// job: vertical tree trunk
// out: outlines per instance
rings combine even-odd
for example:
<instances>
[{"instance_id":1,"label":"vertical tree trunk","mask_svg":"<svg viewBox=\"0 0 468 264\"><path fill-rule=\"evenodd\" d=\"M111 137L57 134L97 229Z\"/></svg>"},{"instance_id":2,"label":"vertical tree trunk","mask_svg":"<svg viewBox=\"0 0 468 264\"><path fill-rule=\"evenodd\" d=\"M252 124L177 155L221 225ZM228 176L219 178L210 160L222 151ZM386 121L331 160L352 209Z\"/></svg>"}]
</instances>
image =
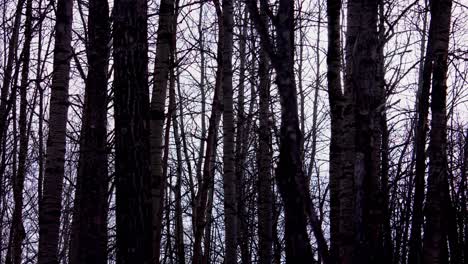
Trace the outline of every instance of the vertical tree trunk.
<instances>
[{"instance_id":1,"label":"vertical tree trunk","mask_svg":"<svg viewBox=\"0 0 468 264\"><path fill-rule=\"evenodd\" d=\"M38 91L39 95L39 103L38 126L38 171L38 203L38 214L40 215L41 207L43 183L44 165L44 151L43 136L44 106L44 90L41 86L41 81L43 66L44 65L41 61L42 48L39 48L37 52L38 59L36 69L36 75L35 86ZM38 47L42 47L42 20L38 26ZM38 9L41 10L42 8L42 1L39 1Z\"/></svg>"},{"instance_id":2,"label":"vertical tree trunk","mask_svg":"<svg viewBox=\"0 0 468 264\"><path fill-rule=\"evenodd\" d=\"M222 50L223 54L222 60L223 68L222 80L223 102L223 180L224 193L225 235L225 264L232 264L237 263L237 217L236 188L234 150L234 123L232 75L233 77L232 64L233 38L233 0L222 0L222 7L222 19L224 35L220 40L223 46Z\"/></svg>"},{"instance_id":3,"label":"vertical tree trunk","mask_svg":"<svg viewBox=\"0 0 468 264\"><path fill-rule=\"evenodd\" d=\"M355 227L354 241L355 245L353 263L379 263L383 261L382 257L381 234L382 211L380 207L379 195L380 182L381 118L381 112L384 108L383 95L380 84L378 44L377 19L378 15L378 6L377 1L369 0L350 0L348 4L348 14L346 38L346 73L345 83L349 88L352 96L354 123L356 131L355 137L354 172L354 188L355 200L353 216Z\"/></svg>"},{"instance_id":4,"label":"vertical tree trunk","mask_svg":"<svg viewBox=\"0 0 468 264\"><path fill-rule=\"evenodd\" d=\"M428 127L427 123L429 110L429 103L430 83L432 67L432 55L433 40L429 39L428 46L426 50L425 58L423 59L426 39L426 25L427 15L425 12L423 22L423 28L421 44L421 59L419 75L419 81L416 106L418 116L415 131L415 138L414 149L416 162L415 169L415 184L414 200L412 210L411 229L409 247L408 264L418 264L422 263L422 235L421 230L424 222L423 209L425 181L426 167L426 139Z\"/></svg>"},{"instance_id":5,"label":"vertical tree trunk","mask_svg":"<svg viewBox=\"0 0 468 264\"><path fill-rule=\"evenodd\" d=\"M7 252L6 263L17 264L21 264L22 250L22 242L25 237L25 231L23 225L23 196L24 182L26 174L26 162L28 151L28 140L29 140L27 128L27 108L28 104L27 99L27 94L30 57L30 48L32 37L32 0L28 0L26 3L25 38L23 49L23 52L20 90L20 105L19 128L20 135L17 176L14 180L14 185L13 189L14 195L14 206L13 217L10 231L11 243L8 248L11 251L9 256Z\"/></svg>"},{"instance_id":6,"label":"vertical tree trunk","mask_svg":"<svg viewBox=\"0 0 468 264\"><path fill-rule=\"evenodd\" d=\"M237 203L238 223L238 237L242 263L246 264L250 263L251 259L249 248L249 230L248 221L249 217L246 206L245 187L244 183L246 182L244 171L245 171L246 153L248 146L248 131L247 122L245 111L245 91L246 57L246 48L247 26L247 12L244 13L240 12L241 21L238 27L241 35L239 37L239 80L237 106L237 112L235 152L235 170ZM239 11L242 10L239 4Z\"/></svg>"},{"instance_id":7,"label":"vertical tree trunk","mask_svg":"<svg viewBox=\"0 0 468 264\"><path fill-rule=\"evenodd\" d=\"M172 115L173 125L174 141L176 145L177 165L176 173L177 175L176 185L174 193L175 199L175 235L177 258L177 263L184 264L186 263L185 258L184 234L184 230L182 204L182 196L181 192L182 186L183 162L181 148L181 144L179 130L179 124L177 118L177 113L175 110ZM175 87L170 87L174 89L174 95L171 94L170 98L173 102L174 108L176 103L175 100Z\"/></svg>"},{"instance_id":8,"label":"vertical tree trunk","mask_svg":"<svg viewBox=\"0 0 468 264\"><path fill-rule=\"evenodd\" d=\"M346 246L346 242L343 230L345 226L341 224L341 199L345 198L349 199L353 197L347 196L340 198L340 194L341 182L343 174L342 169L343 149L341 145L343 130L343 94L341 84L341 52L340 29L340 22L341 0L327 0L328 32L327 70L328 94L330 108L331 124L330 155L329 175L330 201L330 253L333 259L337 263L347 263L349 252Z\"/></svg>"},{"instance_id":9,"label":"vertical tree trunk","mask_svg":"<svg viewBox=\"0 0 468 264\"><path fill-rule=\"evenodd\" d=\"M40 205L39 226L39 245L38 264L48 264L59 263L57 258L61 208L62 192L62 188L64 173L67 117L68 107L68 95L70 64L70 60L72 53L71 44L72 34L72 18L73 0L59 0L57 4L56 22L55 29L55 40L54 61L50 102L49 125L49 136L47 142L47 153L44 178L43 197Z\"/></svg>"},{"instance_id":10,"label":"vertical tree trunk","mask_svg":"<svg viewBox=\"0 0 468 264\"><path fill-rule=\"evenodd\" d=\"M381 215L381 231L380 240L383 255L382 259L384 264L392 264L393 260L393 244L391 228L391 223L392 213L389 207L390 194L389 185L389 167L390 169L389 142L390 132L388 128L386 110L386 106L387 95L385 83L385 63L384 48L386 43L385 34L385 14L384 1L378 1L378 20L378 30L377 58L378 67L377 65L378 90L380 91L382 110L381 108L380 117L378 125L381 130L381 140L380 155L381 159L380 178L380 190L382 214Z\"/></svg>"},{"instance_id":11,"label":"vertical tree trunk","mask_svg":"<svg viewBox=\"0 0 468 264\"><path fill-rule=\"evenodd\" d=\"M270 87L269 65L268 56L262 48L260 51L259 72L259 127L257 160L258 166L258 227L259 247L258 251L260 264L271 264L273 257L272 247L273 235L273 202L272 183L273 179L271 173L272 160L271 145L271 135L269 106L270 102Z\"/></svg>"},{"instance_id":12,"label":"vertical tree trunk","mask_svg":"<svg viewBox=\"0 0 468 264\"><path fill-rule=\"evenodd\" d=\"M427 200L424 214L426 219L423 242L423 263L428 264L448 263L449 260L447 244L448 224L448 208L446 208L447 201L450 201L447 171L447 131L446 124L447 120L446 113L446 94L447 86L446 82L448 66L447 62L450 28L451 10L452 0L430 0L431 19L429 33L429 41L433 40L433 51L432 94L431 109L432 115L429 148L429 171L427 191Z\"/></svg>"},{"instance_id":13,"label":"vertical tree trunk","mask_svg":"<svg viewBox=\"0 0 468 264\"><path fill-rule=\"evenodd\" d=\"M458 221L459 231L459 235L460 247L462 248L461 255L462 264L468 260L468 221L467 198L467 193L468 163L468 128L464 137L463 154L460 189L460 209ZM464 131L461 131L460 141L462 141Z\"/></svg>"},{"instance_id":14,"label":"vertical tree trunk","mask_svg":"<svg viewBox=\"0 0 468 264\"><path fill-rule=\"evenodd\" d=\"M117 0L114 4L114 25L113 30L114 52L115 125L116 155L115 164L116 184L117 264L148 264L153 263L152 244L152 221L151 188L149 134L149 105L148 78L147 9L147 0Z\"/></svg>"},{"instance_id":15,"label":"vertical tree trunk","mask_svg":"<svg viewBox=\"0 0 468 264\"><path fill-rule=\"evenodd\" d=\"M154 81L151 103L151 136L150 140L151 148L151 167L152 189L153 217L153 244L154 256L156 263L159 263L161 237L164 199L164 195L166 186L166 180L163 174L164 168L163 155L164 144L168 144L168 142L163 143L163 130L165 114L164 115L165 107L166 95L168 88L170 67L171 67L170 59L174 49L174 35L176 30L175 9L175 0L162 0L160 5L159 14L159 23L157 35Z\"/></svg>"},{"instance_id":16,"label":"vertical tree trunk","mask_svg":"<svg viewBox=\"0 0 468 264\"><path fill-rule=\"evenodd\" d=\"M107 223L108 173L107 150L107 98L108 64L110 52L108 45L110 38L109 8L107 0L90 0L89 4L88 27L88 38L87 53L89 66L85 89L85 103L83 113L83 119L80 142L80 153L77 178L77 187L75 193L71 243L69 259L71 264L88 263L98 263L103 264L107 263Z\"/></svg>"},{"instance_id":17,"label":"vertical tree trunk","mask_svg":"<svg viewBox=\"0 0 468 264\"><path fill-rule=\"evenodd\" d=\"M199 37L198 41L200 56L200 79L199 84L201 96L201 136L199 154L198 160L196 166L196 173L197 179L201 184L202 175L203 159L205 148L206 126L206 120L205 116L206 110L206 100L205 77L206 79L205 72L205 47L204 43L203 20L204 19L203 12L204 0L200 2L200 7L198 21L198 31Z\"/></svg>"}]
</instances>

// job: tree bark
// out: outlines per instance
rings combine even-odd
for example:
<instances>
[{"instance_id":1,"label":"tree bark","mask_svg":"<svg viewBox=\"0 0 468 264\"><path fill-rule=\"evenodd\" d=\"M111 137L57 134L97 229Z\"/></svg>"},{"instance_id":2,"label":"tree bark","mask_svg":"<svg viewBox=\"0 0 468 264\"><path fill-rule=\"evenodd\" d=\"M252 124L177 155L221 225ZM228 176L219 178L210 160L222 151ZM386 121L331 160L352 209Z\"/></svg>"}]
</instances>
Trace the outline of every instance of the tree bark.
<instances>
[{"instance_id":1,"label":"tree bark","mask_svg":"<svg viewBox=\"0 0 468 264\"><path fill-rule=\"evenodd\" d=\"M62 188L64 173L66 138L66 133L68 106L68 94L70 67L70 60L72 53L71 43L72 35L72 18L73 0L59 0L57 4L56 22L55 29L55 40L54 61L50 102L49 125L49 136L47 142L47 151L44 179L42 200L40 205L39 226L39 243L38 264L52 264L57 263L58 245L60 223L62 192Z\"/></svg>"},{"instance_id":2,"label":"tree bark","mask_svg":"<svg viewBox=\"0 0 468 264\"><path fill-rule=\"evenodd\" d=\"M8 49L7 59L2 78L2 85L0 93L0 142L3 142L3 138L5 134L8 127L7 124L7 119L9 112L11 108L12 102L8 99L12 76L16 50L18 46L19 33L20 33L21 18L23 7L25 0L18 0L15 13L13 26L11 38L9 42ZM5 150L1 148L2 146L0 145L0 153Z\"/></svg>"},{"instance_id":3,"label":"tree bark","mask_svg":"<svg viewBox=\"0 0 468 264\"><path fill-rule=\"evenodd\" d=\"M171 62L171 55L174 51L174 35L176 30L175 5L175 0L163 0L160 5L159 14L159 23L157 35L154 82L151 103L151 121L150 119L151 131L150 143L151 145L151 168L152 190L153 214L153 244L154 256L156 263L159 263L161 237L164 199L166 184L166 180L163 175L164 167L168 165L163 162L163 156L164 144L168 144L168 142L163 143L163 129L165 116L164 112L165 108L166 95L168 88L170 67L172 67Z\"/></svg>"},{"instance_id":4,"label":"tree bark","mask_svg":"<svg viewBox=\"0 0 468 264\"><path fill-rule=\"evenodd\" d=\"M182 196L181 192L182 186L183 166L183 162L181 148L181 143L179 131L179 124L177 118L177 111L173 111L172 117L173 127L174 141L176 145L177 165L176 172L177 176L176 185L174 193L175 199L175 235L177 258L177 263L184 264L186 263L185 258L184 231L183 217L182 204ZM173 96L171 92L170 100L174 100L173 101L174 108L176 103L175 100L175 87L170 87L174 89Z\"/></svg>"},{"instance_id":5,"label":"tree bark","mask_svg":"<svg viewBox=\"0 0 468 264\"><path fill-rule=\"evenodd\" d=\"M115 156L116 192L117 264L148 264L153 263L152 244L152 217L151 194L150 158L149 139L150 133L149 124L150 114L149 109L148 72L147 15L147 1L141 0L117 0L114 4L114 24L113 31L114 47L115 135Z\"/></svg>"},{"instance_id":6,"label":"tree bark","mask_svg":"<svg viewBox=\"0 0 468 264\"><path fill-rule=\"evenodd\" d=\"M247 210L247 198L245 195L246 184L245 173L246 152L248 148L248 127L245 110L245 97L246 51L247 25L247 12L241 13L238 27L240 32L239 41L239 80L237 104L237 116L235 150L235 170L237 203L238 223L238 237L241 254L241 263L246 264L251 263L251 254L249 248L250 239L249 232L249 216ZM238 8L241 12L240 2L239 3Z\"/></svg>"},{"instance_id":7,"label":"tree bark","mask_svg":"<svg viewBox=\"0 0 468 264\"><path fill-rule=\"evenodd\" d=\"M353 263L381 263L383 254L381 239L382 209L381 210L380 184L381 118L381 114L385 107L381 85L381 77L379 72L378 35L377 27L378 9L378 1L368 0L353 0L348 2L346 42L346 59L345 84L351 93L353 109L349 110L353 113L355 133L354 140L354 168L353 172L354 210L353 214L354 228L354 242Z\"/></svg>"},{"instance_id":8,"label":"tree bark","mask_svg":"<svg viewBox=\"0 0 468 264\"><path fill-rule=\"evenodd\" d=\"M415 183L414 200L412 210L411 229L409 247L408 264L418 264L422 263L422 235L421 230L424 222L423 209L425 181L426 169L426 140L428 128L429 98L431 73L432 70L433 42L430 38L425 56L423 59L426 39L426 26L427 14L424 14L422 38L421 43L421 59L419 77L419 81L416 108L418 116L415 131L415 141L414 145L415 159Z\"/></svg>"},{"instance_id":9,"label":"tree bark","mask_svg":"<svg viewBox=\"0 0 468 264\"><path fill-rule=\"evenodd\" d=\"M450 201L447 170L447 134L446 99L447 83L446 85L448 66L447 62L449 41L452 0L430 0L431 19L429 33L429 42L433 41L432 74L432 94L431 109L432 115L429 148L429 171L426 204L424 214L426 219L423 242L423 263L428 264L449 263L447 239L448 231L448 216L449 212L445 205Z\"/></svg>"},{"instance_id":10,"label":"tree bark","mask_svg":"<svg viewBox=\"0 0 468 264\"><path fill-rule=\"evenodd\" d=\"M330 108L331 126L329 178L330 198L330 252L331 256L336 263L348 263L349 249L346 244L349 239L346 239L344 227L346 227L342 221L341 213L349 211L341 210L341 199L351 199L351 196L340 196L341 183L343 178L342 163L344 155L344 149L342 145L343 123L343 105L344 97L341 85L341 52L340 29L340 13L342 4L341 0L327 0L328 34L327 67L328 95Z\"/></svg>"},{"instance_id":11,"label":"tree bark","mask_svg":"<svg viewBox=\"0 0 468 264\"><path fill-rule=\"evenodd\" d=\"M26 4L25 37L23 49L22 67L21 74L20 95L19 138L19 150L17 176L14 180L14 185L13 189L14 195L14 208L12 222L10 231L11 243L7 249L11 252L7 252L6 261L7 264L21 264L22 250L22 242L25 237L25 232L23 224L23 196L24 182L26 174L26 163L28 152L28 141L29 139L27 125L27 108L28 104L27 99L27 93L29 77L30 51L32 36L32 0L27 0Z\"/></svg>"},{"instance_id":12,"label":"tree bark","mask_svg":"<svg viewBox=\"0 0 468 264\"><path fill-rule=\"evenodd\" d=\"M80 142L80 153L77 178L77 188L75 194L71 242L69 259L71 264L88 263L107 263L107 245L108 177L107 134L107 94L109 50L110 32L109 9L107 0L93 0L89 2L87 55L88 59L88 72L85 89L85 104L83 112L83 119Z\"/></svg>"},{"instance_id":13,"label":"tree bark","mask_svg":"<svg viewBox=\"0 0 468 264\"><path fill-rule=\"evenodd\" d=\"M278 11L273 22L277 38L274 46L269 34L266 25L261 18L255 1L248 1L247 3L255 25L260 35L262 46L268 53L276 73L276 82L279 91L281 108L280 152L278 166L276 172L276 177L280 193L283 199L285 206L286 263L309 263L315 261L312 252L310 242L306 228L309 220L314 234L318 243L319 252L325 263L328 263L328 247L324 238L323 233L307 188L301 155L302 132L300 131L298 113L296 88L294 74L294 1L281 0L278 7ZM262 2L262 7L268 15L271 11L265 2Z\"/></svg>"},{"instance_id":14,"label":"tree bark","mask_svg":"<svg viewBox=\"0 0 468 264\"><path fill-rule=\"evenodd\" d=\"M234 154L234 133L233 91L232 78L233 74L232 67L233 37L233 0L222 0L222 7L222 19L224 35L220 40L223 46L222 50L223 54L222 60L223 68L222 80L223 102L223 174L225 229L225 264L231 264L237 263L237 212L235 167Z\"/></svg>"},{"instance_id":15,"label":"tree bark","mask_svg":"<svg viewBox=\"0 0 468 264\"><path fill-rule=\"evenodd\" d=\"M273 243L273 200L272 183L273 179L271 173L272 160L271 145L271 134L269 105L270 103L270 87L269 64L268 56L262 48L260 51L259 72L259 127L257 160L258 166L258 227L259 247L258 251L260 264L271 264L273 259L272 245Z\"/></svg>"}]
</instances>

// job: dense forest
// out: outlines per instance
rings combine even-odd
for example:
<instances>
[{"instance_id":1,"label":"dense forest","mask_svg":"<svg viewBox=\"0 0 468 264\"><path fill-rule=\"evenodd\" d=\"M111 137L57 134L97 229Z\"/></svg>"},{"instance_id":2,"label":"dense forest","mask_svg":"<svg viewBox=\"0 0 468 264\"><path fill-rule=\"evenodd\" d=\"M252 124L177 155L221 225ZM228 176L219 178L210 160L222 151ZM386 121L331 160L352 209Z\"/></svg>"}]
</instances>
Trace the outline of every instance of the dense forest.
<instances>
[{"instance_id":1,"label":"dense forest","mask_svg":"<svg viewBox=\"0 0 468 264\"><path fill-rule=\"evenodd\" d=\"M187 264L251 264L457 264L468 263L468 6L467 0L112 0L1 0L0 12L0 264Z\"/></svg>"}]
</instances>

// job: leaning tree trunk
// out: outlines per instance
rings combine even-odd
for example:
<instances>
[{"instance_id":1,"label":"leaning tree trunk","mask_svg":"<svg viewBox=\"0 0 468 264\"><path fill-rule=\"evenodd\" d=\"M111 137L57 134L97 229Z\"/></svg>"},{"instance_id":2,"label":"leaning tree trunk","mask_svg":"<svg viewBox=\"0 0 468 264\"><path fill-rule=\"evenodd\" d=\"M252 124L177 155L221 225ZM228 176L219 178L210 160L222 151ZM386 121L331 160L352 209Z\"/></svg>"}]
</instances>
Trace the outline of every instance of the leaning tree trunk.
<instances>
[{"instance_id":1,"label":"leaning tree trunk","mask_svg":"<svg viewBox=\"0 0 468 264\"><path fill-rule=\"evenodd\" d=\"M427 14L424 14L422 38L421 43L421 59L419 77L419 84L416 102L417 118L415 132L414 149L416 162L414 186L415 184L414 200L412 209L411 228L409 247L408 264L418 264L422 263L422 235L421 230L424 222L423 209L425 183L426 167L426 141L428 126L429 100L430 87L433 55L432 51L434 38L429 38L427 48L425 47L426 33L426 24ZM423 51L426 48L425 58L423 59L424 54Z\"/></svg>"},{"instance_id":2,"label":"leaning tree trunk","mask_svg":"<svg viewBox=\"0 0 468 264\"><path fill-rule=\"evenodd\" d=\"M30 48L32 37L32 0L28 0L26 4L25 36L22 61L23 63L21 72L20 97L19 134L20 132L17 176L14 180L14 185L13 189L14 195L14 208L10 234L11 239L11 243L8 248L9 252L7 252L6 261L7 264L21 264L22 248L22 242L25 237L25 232L23 224L23 196L24 182L26 174L26 163L28 151L28 139L29 141L27 125L27 108L28 104L27 99L27 91L29 79Z\"/></svg>"},{"instance_id":3,"label":"leaning tree trunk","mask_svg":"<svg viewBox=\"0 0 468 264\"><path fill-rule=\"evenodd\" d=\"M222 42L218 42L217 51L217 63L218 67L216 73L216 78L211 113L208 126L208 133L206 141L205 160L204 158L202 177L199 189L195 198L194 215L194 234L193 255L192 264L201 264L209 252L205 252L205 257L203 257L202 246L202 239L207 222L211 216L211 210L208 202L210 190L214 185L215 160L216 156L217 136L222 110L222 100L221 96L222 90L223 59ZM223 39L222 23L218 20L218 25L219 39ZM219 5L216 5L216 10L218 17L222 17L222 13Z\"/></svg>"},{"instance_id":4,"label":"leaning tree trunk","mask_svg":"<svg viewBox=\"0 0 468 264\"><path fill-rule=\"evenodd\" d=\"M261 44L269 56L276 73L276 82L279 91L281 108L281 121L279 161L276 171L276 177L280 193L285 206L286 263L310 263L315 261L313 255L307 229L308 221L310 221L311 228L317 240L318 250L324 262L328 264L328 248L307 187L301 154L302 136L299 125L297 98L294 70L294 1L284 0L279 1L278 11L274 22L276 34L275 45L274 45L265 22L261 17L255 1L249 0L247 4L257 30L261 38ZM263 1L262 8L267 14L272 11Z\"/></svg>"},{"instance_id":5,"label":"leaning tree trunk","mask_svg":"<svg viewBox=\"0 0 468 264\"><path fill-rule=\"evenodd\" d=\"M432 100L431 107L432 116L429 146L429 170L426 207L424 212L426 220L424 231L423 246L423 263L428 264L448 263L449 259L448 252L447 238L448 232L448 209L445 205L450 201L447 170L447 132L446 101L447 83L446 85L448 66L447 62L448 54L452 0L433 0L430 2L431 18L429 33L429 41L433 40Z\"/></svg>"},{"instance_id":6,"label":"leaning tree trunk","mask_svg":"<svg viewBox=\"0 0 468 264\"><path fill-rule=\"evenodd\" d=\"M115 135L115 156L116 198L117 264L148 264L153 263L152 246L152 217L149 136L149 105L148 78L147 11L147 0L116 0L114 4L114 18L113 33L114 47Z\"/></svg>"},{"instance_id":7,"label":"leaning tree trunk","mask_svg":"<svg viewBox=\"0 0 468 264\"><path fill-rule=\"evenodd\" d=\"M176 29L175 10L175 0L163 0L160 5L159 14L159 24L157 33L156 56L155 61L154 85L152 93L151 106L151 115L150 119L151 133L150 141L151 147L151 173L152 187L153 219L153 242L154 260L159 264L160 246L161 240L163 208L166 184L166 180L163 174L164 168L163 155L164 144L168 144L169 142L163 143L163 129L165 116L164 112L165 108L166 95L168 88L170 67L172 67L170 60L174 48L173 37Z\"/></svg>"},{"instance_id":8,"label":"leaning tree trunk","mask_svg":"<svg viewBox=\"0 0 468 264\"><path fill-rule=\"evenodd\" d=\"M22 10L23 10L24 0L18 0L15 13L13 26L11 38L9 42L7 59L2 78L2 84L0 92L0 142L3 142L4 138L3 137L6 133L8 121L8 115L11 108L12 103L8 99L12 76L16 52L18 46L18 42L20 30ZM5 150L0 143L0 153Z\"/></svg>"},{"instance_id":9,"label":"leaning tree trunk","mask_svg":"<svg viewBox=\"0 0 468 264\"><path fill-rule=\"evenodd\" d=\"M88 27L88 37L89 43L87 47L88 62L89 66L85 89L85 103L83 113L83 120L81 132L80 153L77 178L77 187L75 195L70 254L69 258L71 264L88 263L98 263L103 264L107 263L107 216L108 206L107 202L108 194L107 129L107 92L109 49L108 45L110 38L109 8L107 0L90 0L89 4Z\"/></svg>"},{"instance_id":10,"label":"leaning tree trunk","mask_svg":"<svg viewBox=\"0 0 468 264\"><path fill-rule=\"evenodd\" d=\"M54 61L51 92L49 118L49 136L47 142L47 151L44 179L43 188L43 197L40 205L39 224L39 244L38 263L42 264L59 263L57 259L62 195L62 188L64 173L66 138L67 115L68 109L68 95L70 64L70 60L72 53L71 43L72 35L72 18L73 0L58 0L57 7L55 33L55 40Z\"/></svg>"}]
</instances>

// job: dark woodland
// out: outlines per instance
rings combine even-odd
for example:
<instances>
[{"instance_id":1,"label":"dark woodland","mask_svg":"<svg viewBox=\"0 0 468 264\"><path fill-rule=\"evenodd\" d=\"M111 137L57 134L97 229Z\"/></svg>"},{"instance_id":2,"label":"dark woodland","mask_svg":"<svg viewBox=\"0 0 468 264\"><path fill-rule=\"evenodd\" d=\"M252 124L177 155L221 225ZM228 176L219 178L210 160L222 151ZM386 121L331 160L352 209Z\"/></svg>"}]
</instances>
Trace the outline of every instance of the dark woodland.
<instances>
[{"instance_id":1,"label":"dark woodland","mask_svg":"<svg viewBox=\"0 0 468 264\"><path fill-rule=\"evenodd\" d=\"M468 264L468 0L51 0L0 0L0 264L405 264Z\"/></svg>"}]
</instances>

